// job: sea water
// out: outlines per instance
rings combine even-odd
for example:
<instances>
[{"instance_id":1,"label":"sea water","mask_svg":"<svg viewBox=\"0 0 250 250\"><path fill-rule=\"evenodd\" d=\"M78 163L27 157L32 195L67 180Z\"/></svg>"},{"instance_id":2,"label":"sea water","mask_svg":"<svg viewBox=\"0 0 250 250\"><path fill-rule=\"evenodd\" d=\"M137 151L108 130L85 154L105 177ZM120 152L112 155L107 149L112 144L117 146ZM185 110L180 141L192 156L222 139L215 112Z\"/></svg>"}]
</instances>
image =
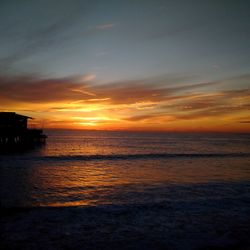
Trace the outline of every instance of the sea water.
<instances>
[{"instance_id":1,"label":"sea water","mask_svg":"<svg viewBox=\"0 0 250 250\"><path fill-rule=\"evenodd\" d=\"M195 201L212 199L236 198L249 199L250 183L250 134L204 133L169 133L90 131L49 130L45 132L48 136L46 145L29 151L8 155L0 155L1 175L1 206L6 207L68 206L132 205L155 204L164 202Z\"/></svg>"}]
</instances>

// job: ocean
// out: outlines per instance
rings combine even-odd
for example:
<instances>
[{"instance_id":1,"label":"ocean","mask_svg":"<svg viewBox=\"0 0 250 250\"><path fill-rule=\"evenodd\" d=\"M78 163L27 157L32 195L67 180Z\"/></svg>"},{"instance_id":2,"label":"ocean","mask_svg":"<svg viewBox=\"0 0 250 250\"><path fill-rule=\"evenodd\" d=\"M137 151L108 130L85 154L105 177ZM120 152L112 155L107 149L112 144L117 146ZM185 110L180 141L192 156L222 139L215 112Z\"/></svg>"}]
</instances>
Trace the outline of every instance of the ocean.
<instances>
[{"instance_id":1,"label":"ocean","mask_svg":"<svg viewBox=\"0 0 250 250\"><path fill-rule=\"evenodd\" d=\"M83 247L79 238L86 237L85 248L89 249L110 248L110 244L122 245L124 249L137 249L142 248L149 249L210 249L210 246L234 249L248 249L249 241L247 235L250 231L250 134L206 133L164 133L142 132L80 131L60 130L47 130L48 139L46 145L29 151L0 156L1 174L1 207L5 209L22 209L26 215L4 220L4 231L6 248L13 246L20 246L20 241L12 241L11 246L9 237L13 236L13 230L19 235L30 235L37 217L39 217L38 225L58 237L64 237L65 231L70 235L79 235L62 242L58 241L59 249L68 244L72 247ZM34 246L35 242L28 240L27 243L21 238L23 249ZM46 234L38 230L37 237L51 243ZM58 231L50 229L59 223L62 229ZM51 221L42 225L43 221ZM86 225L89 229L86 235Z\"/></svg>"}]
</instances>

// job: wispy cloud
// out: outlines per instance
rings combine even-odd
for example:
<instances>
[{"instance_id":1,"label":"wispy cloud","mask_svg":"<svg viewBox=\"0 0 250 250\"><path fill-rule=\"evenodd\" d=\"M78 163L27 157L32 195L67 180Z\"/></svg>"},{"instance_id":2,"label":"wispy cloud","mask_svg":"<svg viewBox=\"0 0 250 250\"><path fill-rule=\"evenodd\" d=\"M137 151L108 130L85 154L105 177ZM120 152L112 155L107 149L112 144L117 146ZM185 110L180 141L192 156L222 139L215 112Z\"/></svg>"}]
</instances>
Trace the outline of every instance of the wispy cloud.
<instances>
[{"instance_id":1,"label":"wispy cloud","mask_svg":"<svg viewBox=\"0 0 250 250\"><path fill-rule=\"evenodd\" d=\"M103 24L95 26L95 29L100 30L106 30L114 28L115 24L116 23L106 23L104 24Z\"/></svg>"},{"instance_id":2,"label":"wispy cloud","mask_svg":"<svg viewBox=\"0 0 250 250\"><path fill-rule=\"evenodd\" d=\"M250 120L246 121L241 121L238 123L246 123L246 124L250 123Z\"/></svg>"},{"instance_id":3,"label":"wispy cloud","mask_svg":"<svg viewBox=\"0 0 250 250\"><path fill-rule=\"evenodd\" d=\"M109 100L110 103L115 104L137 104L139 108L145 108L151 106L153 101L153 103L166 100L167 97L171 98L171 96L186 90L191 90L204 87L215 84L216 83L201 83L172 87L168 87L161 82L159 83L146 80L141 80L127 81L100 85L94 84L89 85L95 79L95 75L91 74L85 74L87 75L57 79L43 79L32 77L22 77L8 78L0 75L0 94L2 98L18 101L33 102L64 101L93 101L93 95L97 101L102 100ZM144 103L144 105L138 105L140 103Z\"/></svg>"},{"instance_id":4,"label":"wispy cloud","mask_svg":"<svg viewBox=\"0 0 250 250\"><path fill-rule=\"evenodd\" d=\"M7 71L16 63L23 59L40 52L44 50L48 51L52 46L67 42L73 38L72 34L66 34L65 30L66 31L70 30L71 27L78 23L79 20L82 19L83 15L86 10L79 8L78 3L74 4L76 5L67 6L67 12L63 12L56 18L52 18L47 20L47 22L43 22L43 25L37 25L35 30L31 29L29 23L30 21L27 17L23 16L18 19L18 23L15 22L13 26L3 27L0 26L2 34L8 36L6 37L12 36L12 39L14 40L22 41L22 46L18 47L7 56L0 56L0 71ZM41 14L44 13L40 10L37 18L46 19L46 15ZM24 33L17 32L18 28L26 31ZM24 8L22 9L28 8L24 5L19 7ZM63 5L67 5L67 3L62 3ZM11 4L10 9L11 11Z\"/></svg>"},{"instance_id":5,"label":"wispy cloud","mask_svg":"<svg viewBox=\"0 0 250 250\"><path fill-rule=\"evenodd\" d=\"M147 79L101 84L95 83L94 75L91 75L79 76L67 78L55 79L44 79L32 77L7 78L3 76L0 79L0 98L1 110L19 109L20 110L33 110L37 112L42 116L50 114L52 121L63 120L59 117L82 117L82 119L75 121L82 125L91 118L91 123L105 126L109 124L118 123L123 126L162 126L165 124L187 121L200 121L203 119L209 119L212 121L216 119L227 119L231 116L230 121L240 123L244 126L250 120L245 118L250 109L250 89L239 89L219 91L214 87L220 86L221 81L187 84L176 84L175 86L166 80L165 82L151 79ZM105 120L100 118L105 116ZM75 122L71 119L72 124ZM69 123L64 123L65 126Z\"/></svg>"},{"instance_id":6,"label":"wispy cloud","mask_svg":"<svg viewBox=\"0 0 250 250\"><path fill-rule=\"evenodd\" d=\"M86 98L91 98L96 95L89 90L87 82L80 82L73 78L51 79L38 79L30 77L26 77L12 78L14 79L0 77L0 94L1 100L7 100L16 102L37 103L64 101L66 102L71 101L82 100Z\"/></svg>"}]
</instances>

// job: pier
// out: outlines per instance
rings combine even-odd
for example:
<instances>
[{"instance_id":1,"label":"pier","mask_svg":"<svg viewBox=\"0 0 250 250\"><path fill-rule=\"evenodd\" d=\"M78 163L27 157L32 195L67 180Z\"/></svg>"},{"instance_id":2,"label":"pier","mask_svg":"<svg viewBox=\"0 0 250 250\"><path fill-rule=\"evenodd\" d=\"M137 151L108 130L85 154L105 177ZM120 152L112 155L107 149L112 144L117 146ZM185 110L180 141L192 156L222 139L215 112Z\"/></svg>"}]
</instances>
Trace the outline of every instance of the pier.
<instances>
[{"instance_id":1,"label":"pier","mask_svg":"<svg viewBox=\"0 0 250 250\"><path fill-rule=\"evenodd\" d=\"M34 118L14 113L16 112L0 112L0 152L10 151L22 149L31 148L35 146L41 144L45 144L47 136L44 134L42 129L28 129L28 120Z\"/></svg>"}]
</instances>

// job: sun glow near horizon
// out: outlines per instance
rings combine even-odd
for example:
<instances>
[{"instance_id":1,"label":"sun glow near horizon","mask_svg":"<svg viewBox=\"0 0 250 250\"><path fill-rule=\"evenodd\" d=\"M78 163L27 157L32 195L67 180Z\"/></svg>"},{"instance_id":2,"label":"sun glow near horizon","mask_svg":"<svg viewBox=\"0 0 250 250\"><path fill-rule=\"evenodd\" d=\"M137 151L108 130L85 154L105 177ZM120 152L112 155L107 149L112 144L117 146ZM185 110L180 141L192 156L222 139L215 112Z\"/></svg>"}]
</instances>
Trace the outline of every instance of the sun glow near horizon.
<instances>
[{"instance_id":1,"label":"sun glow near horizon","mask_svg":"<svg viewBox=\"0 0 250 250\"><path fill-rule=\"evenodd\" d=\"M31 126L39 126L45 128L84 129L111 130L134 130L157 131L209 131L242 132L250 132L249 125L249 113L250 93L249 89L215 90L213 85L218 83L198 83L186 85L181 85L174 88L155 84L150 85L146 82L131 82L120 84L110 84L98 85L93 82L87 85L83 84L75 83L71 80L66 81L59 79L49 79L45 81L50 83L45 85L39 80L34 79L27 83L23 83L18 95L12 92L13 87L19 87L18 82L8 83L8 86L3 86L6 95L2 95L5 99L1 103L2 111L12 111L20 113L36 118L37 119L31 121ZM54 84L57 88L57 93L53 92ZM81 88L82 92L76 92L75 88Z\"/></svg>"},{"instance_id":2,"label":"sun glow near horizon","mask_svg":"<svg viewBox=\"0 0 250 250\"><path fill-rule=\"evenodd\" d=\"M209 0L189 2L191 1L148 0L143 3L139 0L127 1L82 1L75 0L67 1L45 1L31 1L27 4L20 1L0 1L0 111L9 111L19 113L36 118L31 121L31 126L39 126L48 128L119 130L172 131L213 131L250 132L250 73L249 49L250 39L249 24L248 1L213 1Z\"/></svg>"}]
</instances>

